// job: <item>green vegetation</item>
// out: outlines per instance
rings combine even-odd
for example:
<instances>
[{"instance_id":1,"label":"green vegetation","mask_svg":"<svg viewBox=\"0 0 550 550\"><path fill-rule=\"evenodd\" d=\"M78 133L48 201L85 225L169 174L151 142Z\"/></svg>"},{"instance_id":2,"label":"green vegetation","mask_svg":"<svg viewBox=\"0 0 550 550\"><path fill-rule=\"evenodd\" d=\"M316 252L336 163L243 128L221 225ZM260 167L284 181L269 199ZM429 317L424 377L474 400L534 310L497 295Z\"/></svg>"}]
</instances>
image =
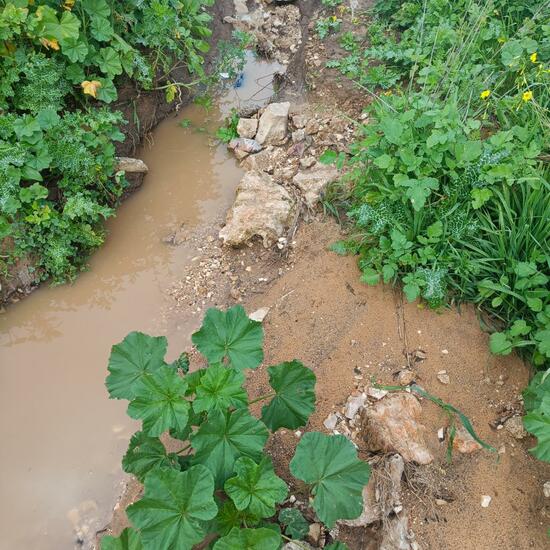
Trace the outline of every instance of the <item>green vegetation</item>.
<instances>
[{"instance_id":1,"label":"green vegetation","mask_svg":"<svg viewBox=\"0 0 550 550\"><path fill-rule=\"evenodd\" d=\"M201 54L208 50L209 16L204 9L211 0L174 1L170 0L69 0L65 2L12 0L1 4L0 14L0 240L2 244L1 271L23 254L31 254L43 277L59 281L73 278L83 265L89 252L101 244L104 236L101 222L111 215L127 184L123 173L115 173L115 142L124 139L118 128L124 121L121 114L104 106L117 100L117 89L126 80L146 90L156 89L165 90L167 101L174 100L180 86L192 85L172 81L173 70L184 66L196 83L204 78Z\"/></svg>"},{"instance_id":2,"label":"green vegetation","mask_svg":"<svg viewBox=\"0 0 550 550\"><path fill-rule=\"evenodd\" d=\"M550 175L548 146L550 142L550 2L463 0L448 2L440 0L414 0L406 2L377 2L366 36L345 32L339 39L348 56L328 62L376 99L368 110L369 123L360 127L360 134L348 157L327 151L322 160L346 165L347 175L333 193L337 205L345 209L355 229L349 241L335 244L335 251L357 253L363 281L369 284L401 282L408 300L422 299L433 309L451 302L473 301L486 315L486 322L493 331L489 342L492 352L505 355L517 349L536 367L547 372L550 367ZM547 378L538 373L526 393L526 427L540 440L533 453L541 459L550 460L550 396Z\"/></svg>"},{"instance_id":3,"label":"green vegetation","mask_svg":"<svg viewBox=\"0 0 550 550\"><path fill-rule=\"evenodd\" d=\"M305 426L315 407L315 374L296 360L267 368L271 392L250 400L244 388L245 370L257 368L263 360L263 331L261 323L249 319L241 305L225 311L208 309L201 329L191 338L210 366L191 372L186 354L170 365L164 361L167 339L134 332L112 348L106 385L112 398L128 399L128 416L142 421L142 429L133 436L123 462L123 469L144 482L144 494L140 500L128 507L127 514L133 526L118 537L104 537L102 550L130 549L159 550L168 548L189 549L203 540L209 540L215 550L239 549L278 550L284 540L301 540L308 532L308 523L297 509L280 507L288 495L287 483L275 474L271 459L263 450L270 434L281 428L294 429ZM343 436L309 432L301 437L290 465L290 472L311 495L313 511L330 528L337 519L358 517L363 509L362 491L370 476L370 465L359 460L354 445ZM159 437L167 432L180 443L176 452L169 452ZM259 420L249 412L249 406L260 401L266 401ZM327 548L346 549L340 542ZM274 518L279 508L279 524Z\"/></svg>"}]
</instances>

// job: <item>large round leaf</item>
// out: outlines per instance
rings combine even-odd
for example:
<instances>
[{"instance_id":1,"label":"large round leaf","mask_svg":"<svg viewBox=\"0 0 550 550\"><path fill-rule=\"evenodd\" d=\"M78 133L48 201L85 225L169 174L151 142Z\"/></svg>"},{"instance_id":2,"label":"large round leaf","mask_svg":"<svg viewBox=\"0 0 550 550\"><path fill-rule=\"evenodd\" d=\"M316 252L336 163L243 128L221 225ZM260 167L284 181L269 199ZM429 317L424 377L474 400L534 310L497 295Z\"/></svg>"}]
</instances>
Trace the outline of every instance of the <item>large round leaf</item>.
<instances>
[{"instance_id":1,"label":"large round leaf","mask_svg":"<svg viewBox=\"0 0 550 550\"><path fill-rule=\"evenodd\" d=\"M127 528L122 531L119 537L106 536L101 539L101 550L142 550L143 548L140 535L137 531L131 528Z\"/></svg>"},{"instance_id":2,"label":"large round leaf","mask_svg":"<svg viewBox=\"0 0 550 550\"><path fill-rule=\"evenodd\" d=\"M140 378L134 386L135 399L131 401L128 407L128 416L143 421L143 431L152 436L159 436L170 428L179 432L184 431L188 422L190 405L188 401L183 398L187 387L186 381L170 366L163 366L151 374Z\"/></svg>"},{"instance_id":3,"label":"large round leaf","mask_svg":"<svg viewBox=\"0 0 550 550\"><path fill-rule=\"evenodd\" d=\"M189 550L197 543L202 541L207 532L207 521L213 519L217 513L217 507L213 498L214 482L211 472L203 466L197 465L184 472L167 469L153 470L145 479L144 498L127 508L127 514L130 520L141 532L144 550Z\"/></svg>"},{"instance_id":4,"label":"large round leaf","mask_svg":"<svg viewBox=\"0 0 550 550\"><path fill-rule=\"evenodd\" d=\"M229 534L217 541L212 550L279 550L281 543L281 535L274 530L266 528L250 529L245 529L233 528Z\"/></svg>"},{"instance_id":5,"label":"large round leaf","mask_svg":"<svg viewBox=\"0 0 550 550\"><path fill-rule=\"evenodd\" d=\"M233 501L237 509L241 511L245 510L258 517L265 518L273 516L275 512L275 505L285 499L288 492L288 488L285 482L275 474L271 459L264 456L258 464L248 457L243 457L237 460L234 467L236 476L225 481L224 490Z\"/></svg>"},{"instance_id":6,"label":"large round leaf","mask_svg":"<svg viewBox=\"0 0 550 550\"><path fill-rule=\"evenodd\" d=\"M243 374L235 369L225 367L221 365L212 365L206 369L200 380L200 384L196 387L196 397L193 403L193 409L197 412L208 411L215 408L221 411L226 411L229 407L236 408L240 408L247 407L248 403L247 394L243 387L245 379Z\"/></svg>"},{"instance_id":7,"label":"large round leaf","mask_svg":"<svg viewBox=\"0 0 550 550\"><path fill-rule=\"evenodd\" d=\"M235 462L239 457L246 456L258 461L262 456L262 451L269 434L264 424L252 416L247 409L239 409L232 412L222 412L214 409L209 413L207 421L202 424L197 432L191 436L191 443L196 452L193 459L194 464L202 464L208 467L214 475L217 488L221 488L227 479L231 476Z\"/></svg>"},{"instance_id":8,"label":"large round leaf","mask_svg":"<svg viewBox=\"0 0 550 550\"><path fill-rule=\"evenodd\" d=\"M330 528L334 525L335 521L339 519L353 519L358 517L363 509L363 503L362 492L370 477L370 465L358 459L356 450L352 443L342 435L330 436L315 432L304 434L297 446L295 455L290 464L290 471L293 476L311 485L314 498L313 506L319 518Z\"/></svg>"},{"instance_id":9,"label":"large round leaf","mask_svg":"<svg viewBox=\"0 0 550 550\"><path fill-rule=\"evenodd\" d=\"M134 384L146 374L152 372L165 364L164 359L167 348L167 341L165 337L153 337L140 332L131 332L118 344L112 346L108 367L110 373L105 382L111 398L133 399L135 395L133 390Z\"/></svg>"},{"instance_id":10,"label":"large round leaf","mask_svg":"<svg viewBox=\"0 0 550 550\"><path fill-rule=\"evenodd\" d=\"M167 453L164 444L160 441L158 437L151 437L140 431L134 434L131 439L126 453L122 460L122 466L125 472L133 474L141 481L143 481L147 473L155 468L164 467L175 467L179 469L176 455Z\"/></svg>"},{"instance_id":11,"label":"large round leaf","mask_svg":"<svg viewBox=\"0 0 550 550\"><path fill-rule=\"evenodd\" d=\"M263 331L261 323L249 319L242 306L234 306L225 312L212 308L207 311L201 329L192 335L192 340L196 347L207 359L211 363L221 363L228 359L231 365L240 370L247 368L255 368L263 361Z\"/></svg>"},{"instance_id":12,"label":"large round leaf","mask_svg":"<svg viewBox=\"0 0 550 550\"><path fill-rule=\"evenodd\" d=\"M540 460L547 462L550 462L550 415L543 414L542 410L537 410L528 414L524 418L524 425L526 430L537 437L537 445L533 448L529 451ZM547 398L547 404L550 405L550 399Z\"/></svg>"},{"instance_id":13,"label":"large round leaf","mask_svg":"<svg viewBox=\"0 0 550 550\"><path fill-rule=\"evenodd\" d=\"M287 362L268 368L270 379L270 384L277 394L268 405L262 408L262 420L272 432L282 427L290 429L295 429L305 425L309 417L315 410L315 394L314 390L316 378L313 372L297 360L291 362Z\"/></svg>"}]
</instances>

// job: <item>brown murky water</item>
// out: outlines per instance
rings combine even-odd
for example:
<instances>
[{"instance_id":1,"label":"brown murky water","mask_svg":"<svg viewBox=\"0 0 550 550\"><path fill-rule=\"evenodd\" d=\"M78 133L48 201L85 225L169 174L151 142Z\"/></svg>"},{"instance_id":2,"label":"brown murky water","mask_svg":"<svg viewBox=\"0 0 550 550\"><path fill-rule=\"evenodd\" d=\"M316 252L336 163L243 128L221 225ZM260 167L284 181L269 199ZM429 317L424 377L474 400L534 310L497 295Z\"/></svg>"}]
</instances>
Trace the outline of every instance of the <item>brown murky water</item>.
<instances>
[{"instance_id":1,"label":"brown murky water","mask_svg":"<svg viewBox=\"0 0 550 550\"><path fill-rule=\"evenodd\" d=\"M154 133L152 143L140 153L150 170L142 188L122 205L116 218L110 222L107 243L91 258L89 271L81 275L74 285L41 289L0 316L0 463L0 550L61 550L74 548L74 525L95 517L92 528L108 518L122 477L120 461L135 426L125 415L126 403L108 400L104 382L110 347L132 330L168 335L170 343L169 355L174 358L187 343L192 328L190 320L166 316L167 300L164 290L177 279L182 267L194 253L187 248L169 246L162 242L164 237L183 223L187 229L210 222L230 205L241 171L222 145L213 147L208 134L193 128L218 126L220 115L219 109L211 110L205 123L205 112L191 105L177 117L166 120ZM256 94L256 101L270 96L269 75L279 67L249 59L242 87L225 95L219 103L222 114ZM183 118L190 119L194 127L183 130L177 123Z\"/></svg>"}]
</instances>

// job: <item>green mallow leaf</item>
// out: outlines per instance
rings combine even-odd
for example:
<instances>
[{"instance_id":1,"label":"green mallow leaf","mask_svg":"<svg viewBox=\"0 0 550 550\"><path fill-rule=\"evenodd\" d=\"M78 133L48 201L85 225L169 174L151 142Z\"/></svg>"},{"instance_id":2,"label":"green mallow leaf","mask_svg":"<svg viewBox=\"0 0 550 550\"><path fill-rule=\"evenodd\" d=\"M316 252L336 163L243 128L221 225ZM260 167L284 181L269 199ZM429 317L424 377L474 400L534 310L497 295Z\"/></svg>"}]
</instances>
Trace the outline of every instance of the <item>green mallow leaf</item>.
<instances>
[{"instance_id":1,"label":"green mallow leaf","mask_svg":"<svg viewBox=\"0 0 550 550\"><path fill-rule=\"evenodd\" d=\"M230 533L217 541L212 550L279 550L282 542L281 537L276 531L268 528L245 529L233 528Z\"/></svg>"},{"instance_id":2,"label":"green mallow leaf","mask_svg":"<svg viewBox=\"0 0 550 550\"><path fill-rule=\"evenodd\" d=\"M325 550L349 550L349 548L346 544L339 541L336 541L331 544L325 547Z\"/></svg>"},{"instance_id":3,"label":"green mallow leaf","mask_svg":"<svg viewBox=\"0 0 550 550\"><path fill-rule=\"evenodd\" d=\"M101 539L101 550L143 550L140 533L131 528L127 528L122 531L119 537L106 536Z\"/></svg>"},{"instance_id":4,"label":"green mallow leaf","mask_svg":"<svg viewBox=\"0 0 550 550\"><path fill-rule=\"evenodd\" d=\"M209 468L214 476L217 488L221 488L227 479L232 475L235 461L242 456L246 456L258 461L262 458L263 448L267 440L269 433L265 425L250 414L247 409L241 409L231 412L224 412L214 409L209 413L207 422L203 423L197 432L191 436L191 443L196 452L193 460L195 464L202 464Z\"/></svg>"},{"instance_id":5,"label":"green mallow leaf","mask_svg":"<svg viewBox=\"0 0 550 550\"><path fill-rule=\"evenodd\" d=\"M154 470L145 477L144 492L142 499L127 508L127 515L134 526L140 530L142 538L144 550L189 550L204 538L207 533L208 522L217 515L217 506L213 498L214 488L214 480L210 471L203 466L197 465L184 472L167 469Z\"/></svg>"},{"instance_id":6,"label":"green mallow leaf","mask_svg":"<svg viewBox=\"0 0 550 550\"><path fill-rule=\"evenodd\" d=\"M526 430L535 436L536 436L538 441L536 446L529 451L539 459L546 462L550 462L550 416L540 413L538 410L528 414L523 419Z\"/></svg>"},{"instance_id":7,"label":"green mallow leaf","mask_svg":"<svg viewBox=\"0 0 550 550\"><path fill-rule=\"evenodd\" d=\"M310 432L303 436L297 446L295 455L290 464L290 471L293 476L311 485L314 498L313 507L321 521L331 528L337 519L353 519L359 516L363 509L363 503L362 492L370 477L370 466L357 458L357 451L351 442L342 435L329 436L315 432Z\"/></svg>"},{"instance_id":8,"label":"green mallow leaf","mask_svg":"<svg viewBox=\"0 0 550 550\"><path fill-rule=\"evenodd\" d=\"M128 415L132 418L143 421L143 429L149 436L158 436L170 429L182 431L186 428L189 417L190 403L183 398L188 384L171 366L163 366L150 375L142 377L134 386L135 399L131 401L128 407Z\"/></svg>"},{"instance_id":9,"label":"green mallow leaf","mask_svg":"<svg viewBox=\"0 0 550 550\"><path fill-rule=\"evenodd\" d=\"M268 368L271 386L277 394L268 405L262 408L262 420L272 432L282 427L290 429L295 429L305 425L310 415L315 411L315 389L316 378L313 372L297 360L273 366Z\"/></svg>"},{"instance_id":10,"label":"green mallow leaf","mask_svg":"<svg viewBox=\"0 0 550 550\"><path fill-rule=\"evenodd\" d=\"M512 342L508 338L506 334L502 332L496 332L491 335L489 341L490 346L490 350L493 354L500 355L506 355L510 354L513 348Z\"/></svg>"},{"instance_id":11,"label":"green mallow leaf","mask_svg":"<svg viewBox=\"0 0 550 550\"><path fill-rule=\"evenodd\" d=\"M212 308L207 311L201 329L192 336L192 340L196 347L207 359L211 363L221 363L228 359L232 366L240 370L247 368L255 368L263 361L263 330L260 322L250 320L242 306L235 306L225 312Z\"/></svg>"},{"instance_id":12,"label":"green mallow leaf","mask_svg":"<svg viewBox=\"0 0 550 550\"><path fill-rule=\"evenodd\" d=\"M239 528L244 524L250 527L256 526L261 520L245 511L238 511L232 500L228 499L221 506L218 514L215 520L215 531L222 536L226 535L235 527Z\"/></svg>"},{"instance_id":13,"label":"green mallow leaf","mask_svg":"<svg viewBox=\"0 0 550 550\"><path fill-rule=\"evenodd\" d=\"M196 389L196 397L193 403L193 409L197 412L208 411L215 408L221 411L225 411L228 407L235 408L240 408L247 407L248 403L247 394L243 387L245 379L243 374L235 369L225 367L221 365L213 365L207 368Z\"/></svg>"},{"instance_id":14,"label":"green mallow leaf","mask_svg":"<svg viewBox=\"0 0 550 550\"><path fill-rule=\"evenodd\" d=\"M264 456L258 464L248 457L242 457L235 462L234 471L237 475L225 481L224 490L233 501L237 509L241 511L245 510L258 517L265 518L273 516L275 512L275 505L283 501L287 496L288 488L285 482L275 474L270 457Z\"/></svg>"},{"instance_id":15,"label":"green mallow leaf","mask_svg":"<svg viewBox=\"0 0 550 550\"><path fill-rule=\"evenodd\" d=\"M164 445L157 437L151 437L141 431L134 434L130 441L128 449L122 461L122 466L125 472L135 475L142 483L147 473L155 468L164 467L175 467L179 470L177 458L174 454L168 454Z\"/></svg>"},{"instance_id":16,"label":"green mallow leaf","mask_svg":"<svg viewBox=\"0 0 550 550\"><path fill-rule=\"evenodd\" d=\"M167 341L165 337L154 337L138 332L130 332L122 342L113 346L111 352L108 365L109 374L106 380L106 385L111 398L132 400L135 396L133 388L136 382L140 380L144 375L151 373L165 364L164 359L167 348Z\"/></svg>"},{"instance_id":17,"label":"green mallow leaf","mask_svg":"<svg viewBox=\"0 0 550 550\"><path fill-rule=\"evenodd\" d=\"M293 539L300 540L304 538L309 533L309 524L299 510L295 508L283 508L279 513L278 517L279 523L285 526L285 533Z\"/></svg>"}]
</instances>

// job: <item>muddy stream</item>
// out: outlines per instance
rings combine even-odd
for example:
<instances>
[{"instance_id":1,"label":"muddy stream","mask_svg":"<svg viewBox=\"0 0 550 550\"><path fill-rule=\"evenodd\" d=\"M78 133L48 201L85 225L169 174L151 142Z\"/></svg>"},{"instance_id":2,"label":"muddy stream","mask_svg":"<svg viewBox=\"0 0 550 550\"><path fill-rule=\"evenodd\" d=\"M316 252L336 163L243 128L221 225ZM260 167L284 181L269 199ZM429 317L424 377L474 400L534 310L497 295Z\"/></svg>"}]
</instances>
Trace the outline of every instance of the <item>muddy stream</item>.
<instances>
[{"instance_id":1,"label":"muddy stream","mask_svg":"<svg viewBox=\"0 0 550 550\"><path fill-rule=\"evenodd\" d=\"M166 289L178 279L183 267L195 255L190 245L171 246L164 241L166 236L183 225L184 233L219 220L230 204L242 172L223 145L213 145L211 134L231 108L247 102L262 103L272 94L271 76L280 66L248 58L241 87L225 92L218 104L206 114L202 108L190 106L161 123L138 155L150 168L142 188L122 204L115 219L108 224L109 235L104 246L91 258L89 270L73 284L52 288L45 286L0 316L0 435L3 442L0 452L0 533L0 550L59 550L75 548L75 528L99 529L108 519L124 478L119 464L136 425L125 416L126 402L109 400L104 385L109 348L133 330L169 336L169 358L175 357L186 345L198 319L170 313ZM193 124L184 130L178 123L187 118Z\"/></svg>"}]
</instances>

